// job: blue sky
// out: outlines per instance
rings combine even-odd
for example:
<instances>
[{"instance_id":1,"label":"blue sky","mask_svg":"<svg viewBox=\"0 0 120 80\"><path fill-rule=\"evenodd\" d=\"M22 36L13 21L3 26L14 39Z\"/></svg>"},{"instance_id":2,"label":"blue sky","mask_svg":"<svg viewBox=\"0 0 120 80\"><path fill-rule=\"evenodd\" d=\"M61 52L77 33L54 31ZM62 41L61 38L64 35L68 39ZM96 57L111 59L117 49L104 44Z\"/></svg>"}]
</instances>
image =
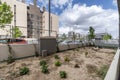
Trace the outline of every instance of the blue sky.
<instances>
[{"instance_id":1,"label":"blue sky","mask_svg":"<svg viewBox=\"0 0 120 80\"><path fill-rule=\"evenodd\" d=\"M88 32L89 26L93 26L95 28L96 32L96 33L100 33L107 32L113 35L114 38L117 38L118 36L118 17L117 4L116 0L51 0L51 7L52 13L57 14L59 17L59 34L66 33L71 30L74 29L74 31L79 33L82 34L88 34ZM48 0L38 0L37 3L41 10L44 5L47 9L48 7ZM32 0L27 0L27 4L32 3Z\"/></svg>"},{"instance_id":2,"label":"blue sky","mask_svg":"<svg viewBox=\"0 0 120 80\"><path fill-rule=\"evenodd\" d=\"M103 6L104 9L110 9L108 8L116 9L116 6L113 5L113 0L75 0L72 2L76 3L80 2L81 3L85 3L89 6L94 5L99 5Z\"/></svg>"}]
</instances>

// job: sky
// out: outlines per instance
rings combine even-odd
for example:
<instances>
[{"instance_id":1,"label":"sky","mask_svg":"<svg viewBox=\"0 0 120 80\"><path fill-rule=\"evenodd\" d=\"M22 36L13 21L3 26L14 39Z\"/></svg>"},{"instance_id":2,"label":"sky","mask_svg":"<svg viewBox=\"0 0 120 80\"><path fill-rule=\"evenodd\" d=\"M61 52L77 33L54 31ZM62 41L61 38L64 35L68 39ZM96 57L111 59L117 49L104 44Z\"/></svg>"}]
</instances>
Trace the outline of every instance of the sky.
<instances>
[{"instance_id":1,"label":"sky","mask_svg":"<svg viewBox=\"0 0 120 80\"><path fill-rule=\"evenodd\" d=\"M95 29L95 33L102 33L107 32L113 36L113 38L118 38L118 16L117 1L115 0L51 0L51 9L52 13L53 13L59 16L59 34L67 33L72 30L73 30L78 33L83 34L88 34L89 27L91 26ZM43 5L44 6L48 9L48 0L38 0L37 3L38 6L42 9ZM27 4L31 3L31 4L33 3L32 0L27 0L26 2Z\"/></svg>"}]
</instances>

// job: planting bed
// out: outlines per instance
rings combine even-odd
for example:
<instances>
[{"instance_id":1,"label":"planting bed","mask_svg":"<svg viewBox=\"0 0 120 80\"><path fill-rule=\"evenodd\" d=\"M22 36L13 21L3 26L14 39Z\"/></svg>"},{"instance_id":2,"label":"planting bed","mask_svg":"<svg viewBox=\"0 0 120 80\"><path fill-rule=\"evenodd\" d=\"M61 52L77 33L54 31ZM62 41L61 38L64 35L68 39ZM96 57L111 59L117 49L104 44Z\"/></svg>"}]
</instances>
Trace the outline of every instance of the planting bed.
<instances>
[{"instance_id":1,"label":"planting bed","mask_svg":"<svg viewBox=\"0 0 120 80\"><path fill-rule=\"evenodd\" d=\"M16 61L10 64L5 63L7 62L1 63L0 64L0 80L2 79L5 80L103 80L104 77L106 72L110 65L112 61L116 51L115 49L107 49L101 48L88 47L84 48L81 48L73 50L66 51L64 52L60 52L44 58L39 57L39 58L34 57L20 60L16 60ZM45 60L48 67L49 73L46 74L41 72L41 67L40 62L41 60ZM23 67L25 67L29 68L29 72L25 75L20 75L19 69ZM60 71L65 71L66 73L66 79L60 77ZM60 66L56 66L55 63L57 61L59 61ZM56 54L57 56L59 58L56 58Z\"/></svg>"}]
</instances>

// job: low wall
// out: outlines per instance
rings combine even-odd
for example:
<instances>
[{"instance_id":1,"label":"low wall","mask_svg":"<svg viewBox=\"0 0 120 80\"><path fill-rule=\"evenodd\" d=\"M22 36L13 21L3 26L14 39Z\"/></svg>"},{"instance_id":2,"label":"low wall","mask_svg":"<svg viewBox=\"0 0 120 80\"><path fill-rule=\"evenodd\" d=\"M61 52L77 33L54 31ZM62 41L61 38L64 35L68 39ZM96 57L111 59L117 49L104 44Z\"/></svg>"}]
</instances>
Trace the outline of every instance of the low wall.
<instances>
[{"instance_id":1,"label":"low wall","mask_svg":"<svg viewBox=\"0 0 120 80\"><path fill-rule=\"evenodd\" d=\"M11 51L14 58L22 58L31 56L35 55L35 46L31 44L25 44L27 45L23 44L25 45L19 45L15 44L17 45L10 45ZM10 54L8 45L0 45L0 61L7 60L7 59Z\"/></svg>"},{"instance_id":2,"label":"low wall","mask_svg":"<svg viewBox=\"0 0 120 80\"><path fill-rule=\"evenodd\" d=\"M6 60L10 54L9 51L9 49L7 45L0 45L0 61Z\"/></svg>"},{"instance_id":3,"label":"low wall","mask_svg":"<svg viewBox=\"0 0 120 80\"><path fill-rule=\"evenodd\" d=\"M120 45L119 44L117 40L95 40L94 42L95 46L103 47L107 47L116 48Z\"/></svg>"},{"instance_id":4,"label":"low wall","mask_svg":"<svg viewBox=\"0 0 120 80\"><path fill-rule=\"evenodd\" d=\"M120 58L120 50L118 49L111 64L109 69L104 80L118 80L119 75L119 71L120 63L119 65L120 61L119 62Z\"/></svg>"}]
</instances>

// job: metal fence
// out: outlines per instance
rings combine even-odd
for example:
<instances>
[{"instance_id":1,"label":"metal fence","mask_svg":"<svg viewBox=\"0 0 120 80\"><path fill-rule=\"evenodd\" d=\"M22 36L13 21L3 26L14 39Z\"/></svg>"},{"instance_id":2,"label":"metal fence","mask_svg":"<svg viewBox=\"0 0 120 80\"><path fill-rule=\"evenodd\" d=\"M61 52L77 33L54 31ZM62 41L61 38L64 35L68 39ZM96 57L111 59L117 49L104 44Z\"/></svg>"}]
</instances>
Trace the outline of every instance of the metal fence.
<instances>
[{"instance_id":1,"label":"metal fence","mask_svg":"<svg viewBox=\"0 0 120 80\"><path fill-rule=\"evenodd\" d=\"M44 29L37 27L30 27L18 26L6 25L5 28L1 28L0 31L0 38L15 38L15 36L19 37L20 38L36 38L45 37L49 37L49 31L48 29ZM57 37L57 31L55 30L50 30L51 35L50 36L51 37ZM20 30L21 34L20 36L19 32Z\"/></svg>"},{"instance_id":2,"label":"metal fence","mask_svg":"<svg viewBox=\"0 0 120 80\"><path fill-rule=\"evenodd\" d=\"M15 26L14 27L10 25L6 25L5 28L0 29L0 43L9 44L9 43L12 44L14 43L20 45L25 43L23 42L24 40L26 44L27 42L28 43L27 39L35 42L31 43L31 44L35 44L36 45L36 49L38 50L36 50L39 55L41 55L42 51L42 50L46 50L48 53L52 53L56 52L56 47L55 49L56 43L57 31L53 30L50 30L51 35L49 37L49 30L45 29L42 29L38 27L33 27L35 28L31 27ZM19 40L23 40L23 41L17 41Z\"/></svg>"},{"instance_id":3,"label":"metal fence","mask_svg":"<svg viewBox=\"0 0 120 80\"><path fill-rule=\"evenodd\" d=\"M95 40L94 42L95 46L104 47L113 47L117 48L119 45L119 44L118 40Z\"/></svg>"}]
</instances>

